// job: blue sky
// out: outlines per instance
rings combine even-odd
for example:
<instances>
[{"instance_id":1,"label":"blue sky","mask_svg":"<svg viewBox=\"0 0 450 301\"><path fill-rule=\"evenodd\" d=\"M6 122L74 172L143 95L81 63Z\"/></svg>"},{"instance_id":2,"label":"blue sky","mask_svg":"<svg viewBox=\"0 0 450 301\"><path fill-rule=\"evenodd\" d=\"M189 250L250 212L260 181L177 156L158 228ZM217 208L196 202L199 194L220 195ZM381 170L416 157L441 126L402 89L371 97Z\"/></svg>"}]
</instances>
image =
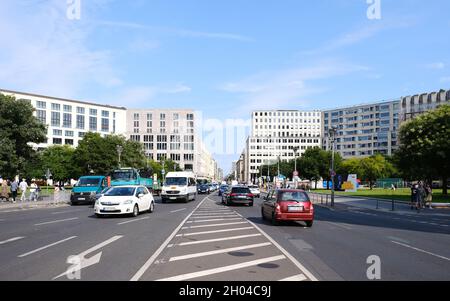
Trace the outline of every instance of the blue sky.
<instances>
[{"instance_id":1,"label":"blue sky","mask_svg":"<svg viewBox=\"0 0 450 301\"><path fill-rule=\"evenodd\" d=\"M381 0L381 20L369 20L366 13L368 8L366 0L166 0L157 1L131 0L81 0L81 20L69 20L66 14L67 0L1 0L0 8L0 87L3 88L133 107L191 108L203 111L204 118L249 118L251 111L257 109L322 109L388 99L450 87L450 0ZM228 171L237 154L214 154L223 168ZM240 141L236 149L239 153L245 142Z\"/></svg>"}]
</instances>

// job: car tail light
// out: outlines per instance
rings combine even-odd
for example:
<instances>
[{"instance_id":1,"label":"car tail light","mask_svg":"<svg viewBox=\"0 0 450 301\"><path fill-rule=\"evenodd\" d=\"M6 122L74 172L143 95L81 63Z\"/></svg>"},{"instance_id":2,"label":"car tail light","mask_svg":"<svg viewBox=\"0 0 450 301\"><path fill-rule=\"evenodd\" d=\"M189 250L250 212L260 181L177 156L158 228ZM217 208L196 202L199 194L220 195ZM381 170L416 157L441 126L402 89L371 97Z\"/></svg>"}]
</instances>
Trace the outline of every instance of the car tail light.
<instances>
[{"instance_id":1,"label":"car tail light","mask_svg":"<svg viewBox=\"0 0 450 301\"><path fill-rule=\"evenodd\" d=\"M233 197L238 195L235 193L231 193L230 196Z\"/></svg>"},{"instance_id":2,"label":"car tail light","mask_svg":"<svg viewBox=\"0 0 450 301\"><path fill-rule=\"evenodd\" d=\"M247 194L248 197L253 197L255 196L251 193Z\"/></svg>"}]
</instances>

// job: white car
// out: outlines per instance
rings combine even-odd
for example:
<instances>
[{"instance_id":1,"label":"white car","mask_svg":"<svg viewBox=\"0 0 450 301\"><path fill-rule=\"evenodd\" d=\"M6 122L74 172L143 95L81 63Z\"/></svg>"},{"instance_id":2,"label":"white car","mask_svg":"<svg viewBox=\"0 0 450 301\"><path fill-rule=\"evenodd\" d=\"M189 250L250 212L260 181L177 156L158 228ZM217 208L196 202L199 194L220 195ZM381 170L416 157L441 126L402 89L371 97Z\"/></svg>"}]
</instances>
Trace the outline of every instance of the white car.
<instances>
[{"instance_id":1,"label":"white car","mask_svg":"<svg viewBox=\"0 0 450 301\"><path fill-rule=\"evenodd\" d=\"M248 187L253 195L257 198L259 198L261 193L259 187L255 185L250 185L252 186L248 186Z\"/></svg>"},{"instance_id":2,"label":"white car","mask_svg":"<svg viewBox=\"0 0 450 301\"><path fill-rule=\"evenodd\" d=\"M144 211L153 212L155 207L155 204L153 196L145 186L117 186L111 188L102 196L96 201L94 206L95 216L100 217L106 215L120 215L124 214L131 215L135 217Z\"/></svg>"}]
</instances>

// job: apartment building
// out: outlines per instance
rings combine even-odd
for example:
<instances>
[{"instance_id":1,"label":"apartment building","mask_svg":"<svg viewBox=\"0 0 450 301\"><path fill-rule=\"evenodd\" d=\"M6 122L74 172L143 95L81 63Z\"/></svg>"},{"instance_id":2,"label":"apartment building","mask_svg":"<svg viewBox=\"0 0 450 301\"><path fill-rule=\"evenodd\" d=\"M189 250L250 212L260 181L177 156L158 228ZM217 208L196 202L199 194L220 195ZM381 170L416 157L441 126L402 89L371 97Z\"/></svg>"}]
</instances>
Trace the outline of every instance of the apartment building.
<instances>
[{"instance_id":1,"label":"apartment building","mask_svg":"<svg viewBox=\"0 0 450 301\"><path fill-rule=\"evenodd\" d=\"M393 151L398 147L398 132L400 121L400 100L393 100L329 110L323 111L323 124L322 126L323 148L331 151L330 130L333 126L337 127L335 150L340 153L343 158L371 156L377 153L388 155L392 155Z\"/></svg>"},{"instance_id":2,"label":"apartment building","mask_svg":"<svg viewBox=\"0 0 450 301\"><path fill-rule=\"evenodd\" d=\"M267 111L256 111L252 113L252 131L251 136L247 139L245 148L241 156L242 162L240 168L240 173L239 180L243 182L256 182L261 174L260 166L266 164L272 164L278 161L289 161L302 154L309 148L320 147L322 143L321 134L322 116L320 111L275 110ZM289 177L292 175L285 175Z\"/></svg>"},{"instance_id":3,"label":"apartment building","mask_svg":"<svg viewBox=\"0 0 450 301\"><path fill-rule=\"evenodd\" d=\"M93 132L100 133L102 136L112 134L125 134L126 130L126 108L97 104L88 102L61 98L22 92L0 89L1 94L13 96L17 99L23 99L29 101L35 109L34 115L43 123L47 125L48 129L46 142L38 145L37 148L44 148L51 145L69 145L74 147L78 146L78 142L83 139L84 135L88 132Z\"/></svg>"},{"instance_id":4,"label":"apartment building","mask_svg":"<svg viewBox=\"0 0 450 301\"><path fill-rule=\"evenodd\" d=\"M401 118L401 122L403 122L413 118L427 111L432 110L436 108L440 105L446 103L450 103L450 90L445 90L441 89L440 91L428 93L418 94L411 96L406 96L401 98L401 112L400 116Z\"/></svg>"}]
</instances>

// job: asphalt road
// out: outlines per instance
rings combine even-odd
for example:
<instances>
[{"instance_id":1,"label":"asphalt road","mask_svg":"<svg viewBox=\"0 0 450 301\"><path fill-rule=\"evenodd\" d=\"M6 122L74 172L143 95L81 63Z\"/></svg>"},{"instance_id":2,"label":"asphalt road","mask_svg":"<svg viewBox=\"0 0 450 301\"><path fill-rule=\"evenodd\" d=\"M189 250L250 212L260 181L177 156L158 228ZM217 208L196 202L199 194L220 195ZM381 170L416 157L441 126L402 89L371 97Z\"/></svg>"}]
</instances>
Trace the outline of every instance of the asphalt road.
<instances>
[{"instance_id":1,"label":"asphalt road","mask_svg":"<svg viewBox=\"0 0 450 301\"><path fill-rule=\"evenodd\" d=\"M256 199L254 207L240 206L226 207L220 204L220 199L215 192L208 197L200 196L194 202L161 204L158 198L154 214L144 213L136 218L116 217L99 219L94 216L92 208L82 206L0 213L0 280L52 280L59 281L80 276L82 280L304 280L367 280L368 256L377 255L381 262L381 280L450 280L450 214L417 213L403 214L344 206L336 210L316 206L316 218L312 228L305 228L302 223L288 223L275 227L260 218L261 199ZM72 255L79 255L69 263L68 258Z\"/></svg>"}]
</instances>

